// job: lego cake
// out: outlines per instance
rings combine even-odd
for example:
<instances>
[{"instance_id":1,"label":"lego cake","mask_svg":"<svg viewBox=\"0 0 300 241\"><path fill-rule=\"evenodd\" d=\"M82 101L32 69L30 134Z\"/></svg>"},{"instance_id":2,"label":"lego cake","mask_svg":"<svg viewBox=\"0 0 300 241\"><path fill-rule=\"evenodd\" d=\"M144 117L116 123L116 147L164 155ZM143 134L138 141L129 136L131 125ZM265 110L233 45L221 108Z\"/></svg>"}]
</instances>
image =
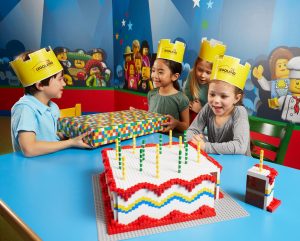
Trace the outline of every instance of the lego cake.
<instances>
[{"instance_id":1,"label":"lego cake","mask_svg":"<svg viewBox=\"0 0 300 241\"><path fill-rule=\"evenodd\" d=\"M100 176L100 184L102 188L102 193L108 234L113 234L158 226L214 216L217 215L214 208L215 200L219 198L219 193L220 173L222 168L219 163L195 146L194 144L185 142L184 144L179 143L165 144L148 144L137 147L133 146L125 146L121 148L117 144L115 149L107 148L102 151L102 155L104 166L104 171Z\"/></svg>"},{"instance_id":2,"label":"lego cake","mask_svg":"<svg viewBox=\"0 0 300 241\"><path fill-rule=\"evenodd\" d=\"M261 163L261 165L257 164L250 168L247 173L246 190L246 194L245 199L246 203L253 205L270 212L274 212L281 203L281 201L275 198L274 199L274 195L275 179L278 173L275 169Z\"/></svg>"},{"instance_id":3,"label":"lego cake","mask_svg":"<svg viewBox=\"0 0 300 241\"><path fill-rule=\"evenodd\" d=\"M58 131L62 133L65 136L69 138L75 137L86 132L92 133L83 140L92 147L97 147L106 144L114 142L117 137L120 136L122 140L132 138L133 135L140 136L162 131L163 127L161 124L167 122L167 117L158 113L143 111L145 110L126 110L122 111L110 112L95 114L85 115L74 117L61 118L58 122Z\"/></svg>"}]
</instances>

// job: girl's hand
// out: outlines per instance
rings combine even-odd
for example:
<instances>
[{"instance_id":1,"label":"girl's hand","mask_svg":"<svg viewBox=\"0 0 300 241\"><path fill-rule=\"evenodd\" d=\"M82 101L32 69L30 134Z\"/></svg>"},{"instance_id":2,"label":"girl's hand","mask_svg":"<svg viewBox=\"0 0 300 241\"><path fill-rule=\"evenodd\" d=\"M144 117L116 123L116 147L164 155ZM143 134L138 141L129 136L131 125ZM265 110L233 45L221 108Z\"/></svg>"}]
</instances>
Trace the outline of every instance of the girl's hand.
<instances>
[{"instance_id":1,"label":"girl's hand","mask_svg":"<svg viewBox=\"0 0 300 241\"><path fill-rule=\"evenodd\" d=\"M191 110L196 113L199 113L202 108L201 102L198 100L194 100L190 105L190 110Z\"/></svg>"},{"instance_id":2,"label":"girl's hand","mask_svg":"<svg viewBox=\"0 0 300 241\"><path fill-rule=\"evenodd\" d=\"M72 146L75 147L80 148L84 148L91 149L92 147L84 142L83 143L83 138L89 135L90 134L92 133L90 132L86 132L76 137L71 139L72 141Z\"/></svg>"},{"instance_id":3,"label":"girl's hand","mask_svg":"<svg viewBox=\"0 0 300 241\"><path fill-rule=\"evenodd\" d=\"M196 144L197 146L198 144L199 141L200 143L200 148L201 150L205 150L205 145L204 138L203 134L197 134L199 135L194 135L192 138L192 143Z\"/></svg>"},{"instance_id":4,"label":"girl's hand","mask_svg":"<svg viewBox=\"0 0 300 241\"><path fill-rule=\"evenodd\" d=\"M129 110L133 111L131 110L136 110L136 108L135 108L131 106L130 105Z\"/></svg>"},{"instance_id":5,"label":"girl's hand","mask_svg":"<svg viewBox=\"0 0 300 241\"><path fill-rule=\"evenodd\" d=\"M170 115L166 115L167 118L168 116L169 121L166 123L161 124L166 127L164 128L163 132L169 132L169 130L171 130L175 129L178 123L178 120L174 118L174 117Z\"/></svg>"}]
</instances>

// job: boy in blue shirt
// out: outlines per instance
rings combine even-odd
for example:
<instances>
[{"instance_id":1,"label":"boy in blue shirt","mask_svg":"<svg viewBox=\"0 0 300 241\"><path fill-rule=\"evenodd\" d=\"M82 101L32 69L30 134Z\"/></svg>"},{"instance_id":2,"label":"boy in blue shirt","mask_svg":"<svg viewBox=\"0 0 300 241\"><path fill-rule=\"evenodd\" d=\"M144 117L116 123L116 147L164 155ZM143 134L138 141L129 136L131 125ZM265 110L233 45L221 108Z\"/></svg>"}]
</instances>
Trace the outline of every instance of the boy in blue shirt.
<instances>
[{"instance_id":1,"label":"boy in blue shirt","mask_svg":"<svg viewBox=\"0 0 300 241\"><path fill-rule=\"evenodd\" d=\"M51 48L48 49L44 48L35 52L27 52L20 55L13 61L9 63L25 89L25 95L19 99L12 108L11 128L12 142L14 151L22 151L25 156L29 157L41 155L57 151L71 147L86 148L91 148L88 144L84 143L82 139L89 134L85 133L75 138L60 141L61 138L57 132L57 121L60 114L58 106L50 100L53 98L61 98L65 84L63 76L63 69Z\"/></svg>"}]
</instances>

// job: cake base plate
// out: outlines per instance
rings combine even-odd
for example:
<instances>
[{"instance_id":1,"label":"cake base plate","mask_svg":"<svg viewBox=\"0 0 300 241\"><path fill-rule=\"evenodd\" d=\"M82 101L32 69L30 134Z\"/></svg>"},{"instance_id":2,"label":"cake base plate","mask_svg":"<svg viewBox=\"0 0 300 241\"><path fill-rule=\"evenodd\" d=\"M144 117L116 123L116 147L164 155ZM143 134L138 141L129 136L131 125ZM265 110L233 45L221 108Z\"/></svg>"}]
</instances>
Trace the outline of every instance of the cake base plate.
<instances>
[{"instance_id":1,"label":"cake base plate","mask_svg":"<svg viewBox=\"0 0 300 241\"><path fill-rule=\"evenodd\" d=\"M249 216L248 212L241 207L238 203L231 198L228 194L223 191L224 197L216 201L215 207L217 215L212 217L194 220L171 224L160 226L153 228L147 228L145 229L127 232L110 235L107 233L107 229L105 219L105 215L103 205L101 187L99 183L99 174L93 176L93 185L94 199L96 214L96 221L99 241L110 241L121 240L138 237L164 232L172 231L185 228L191 227L218 222L234 219L245 217Z\"/></svg>"}]
</instances>

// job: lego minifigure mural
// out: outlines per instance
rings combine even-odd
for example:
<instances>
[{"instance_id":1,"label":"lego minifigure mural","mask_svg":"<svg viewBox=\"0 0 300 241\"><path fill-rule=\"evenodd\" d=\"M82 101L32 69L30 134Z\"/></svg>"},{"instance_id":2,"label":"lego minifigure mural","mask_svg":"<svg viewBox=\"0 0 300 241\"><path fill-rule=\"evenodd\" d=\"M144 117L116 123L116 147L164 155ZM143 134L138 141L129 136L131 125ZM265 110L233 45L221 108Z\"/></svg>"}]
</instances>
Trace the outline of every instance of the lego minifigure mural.
<instances>
[{"instance_id":1,"label":"lego minifigure mural","mask_svg":"<svg viewBox=\"0 0 300 241\"><path fill-rule=\"evenodd\" d=\"M300 48L290 48L282 46L276 48L272 51L267 59L259 59L252 69L252 83L259 89L259 101L257 105L257 116L280 121L286 121L296 123L300 123L300 113L297 111L300 107L298 99L300 95L300 87L297 89L298 84L300 86L300 64L299 57L293 57L298 55L300 55Z\"/></svg>"},{"instance_id":2,"label":"lego minifigure mural","mask_svg":"<svg viewBox=\"0 0 300 241\"><path fill-rule=\"evenodd\" d=\"M108 87L112 85L110 82L111 78L111 70L107 66L105 62L106 60L106 55L104 50L99 48L95 48L89 51L86 51L82 49L72 50L66 47L55 47L54 50L56 56L63 67L64 73L64 78L67 86L78 87ZM15 40L9 42L6 46L12 46L13 51L3 51L2 54L6 53L6 56L2 56L0 63L0 79L1 85L16 86L21 86L19 81L13 72L9 67L8 63L14 59L17 55L25 51L25 47L20 41Z\"/></svg>"},{"instance_id":3,"label":"lego minifigure mural","mask_svg":"<svg viewBox=\"0 0 300 241\"><path fill-rule=\"evenodd\" d=\"M143 40L141 46L139 40L133 40L132 45L132 49L129 45L125 47L123 55L124 59L123 66L124 75L120 73L120 69L120 65L117 66L119 69L116 70L118 74L117 75L117 79L124 77L124 84L120 88L128 89L144 93L147 93L148 91L153 89L153 84L151 79L151 75L150 71L151 67L151 58L149 52L149 45L147 41ZM123 82L120 80L118 80L118 83Z\"/></svg>"},{"instance_id":4,"label":"lego minifigure mural","mask_svg":"<svg viewBox=\"0 0 300 241\"><path fill-rule=\"evenodd\" d=\"M96 48L86 51L80 49L72 51L64 47L58 47L54 49L54 51L57 57L63 66L64 70L64 77L66 82L68 86L93 87L106 87L110 86L111 70L107 66L105 62L106 58L106 55L104 50L100 48Z\"/></svg>"}]
</instances>

